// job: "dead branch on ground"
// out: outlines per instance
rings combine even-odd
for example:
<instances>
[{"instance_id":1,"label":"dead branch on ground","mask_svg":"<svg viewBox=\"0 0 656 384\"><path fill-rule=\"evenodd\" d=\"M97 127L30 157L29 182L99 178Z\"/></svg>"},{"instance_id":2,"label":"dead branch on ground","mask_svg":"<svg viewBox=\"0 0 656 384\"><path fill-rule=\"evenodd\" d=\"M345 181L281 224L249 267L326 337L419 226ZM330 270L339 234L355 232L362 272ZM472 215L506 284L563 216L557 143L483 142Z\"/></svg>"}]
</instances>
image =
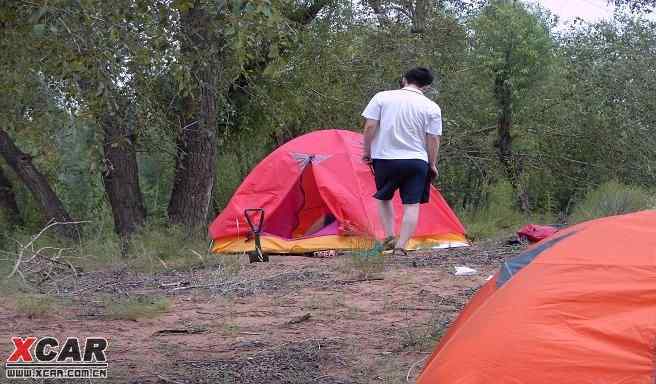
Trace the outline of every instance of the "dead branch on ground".
<instances>
[{"instance_id":1,"label":"dead branch on ground","mask_svg":"<svg viewBox=\"0 0 656 384\"><path fill-rule=\"evenodd\" d=\"M66 222L59 222L52 220L42 229L36 234L32 236L28 242L24 244L18 240L14 240L18 247L15 253L4 251L2 253L15 258L14 266L11 271L7 276L8 280L17 275L26 286L37 287L56 276L64 274L68 274L75 278L78 276L78 272L74 265L67 261L65 257L67 251L71 251L71 248L63 248L51 246L45 246L37 248L36 243L47 231L54 227L61 225L77 225L90 222L86 221Z\"/></svg>"}]
</instances>

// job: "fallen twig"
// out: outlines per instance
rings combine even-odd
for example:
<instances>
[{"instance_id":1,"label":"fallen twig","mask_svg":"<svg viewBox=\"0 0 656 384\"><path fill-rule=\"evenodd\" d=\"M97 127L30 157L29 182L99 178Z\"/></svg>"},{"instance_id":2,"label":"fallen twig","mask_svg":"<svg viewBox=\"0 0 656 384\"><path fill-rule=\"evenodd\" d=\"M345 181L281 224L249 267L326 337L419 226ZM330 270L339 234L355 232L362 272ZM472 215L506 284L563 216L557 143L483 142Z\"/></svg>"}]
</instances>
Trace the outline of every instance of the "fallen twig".
<instances>
[{"instance_id":1,"label":"fallen twig","mask_svg":"<svg viewBox=\"0 0 656 384\"><path fill-rule=\"evenodd\" d=\"M207 332L207 329L202 329L187 328L183 329L165 329L157 331L152 335L154 336L167 335L171 334L175 335L176 334L194 334L203 333Z\"/></svg>"},{"instance_id":2,"label":"fallen twig","mask_svg":"<svg viewBox=\"0 0 656 384\"><path fill-rule=\"evenodd\" d=\"M221 316L225 315L224 313L214 312L208 312L196 311L196 313L204 315L214 315Z\"/></svg>"},{"instance_id":3,"label":"fallen twig","mask_svg":"<svg viewBox=\"0 0 656 384\"><path fill-rule=\"evenodd\" d=\"M161 375L156 376L162 381L166 383L177 384L185 384L185 383L174 380Z\"/></svg>"},{"instance_id":4,"label":"fallen twig","mask_svg":"<svg viewBox=\"0 0 656 384\"><path fill-rule=\"evenodd\" d=\"M190 285L190 282L188 281L177 281L179 282L167 283L162 283L158 286L161 288L175 287L186 286Z\"/></svg>"},{"instance_id":5,"label":"fallen twig","mask_svg":"<svg viewBox=\"0 0 656 384\"><path fill-rule=\"evenodd\" d=\"M296 324L309 320L311 317L311 313L307 313L299 317L293 319L288 322L288 324Z\"/></svg>"},{"instance_id":6,"label":"fallen twig","mask_svg":"<svg viewBox=\"0 0 656 384\"><path fill-rule=\"evenodd\" d=\"M415 367L416 366L426 360L429 356L424 356L423 358L419 360L412 364L412 365L408 371L407 375L406 376L406 382L410 382L410 377Z\"/></svg>"},{"instance_id":7,"label":"fallen twig","mask_svg":"<svg viewBox=\"0 0 656 384\"><path fill-rule=\"evenodd\" d=\"M59 222L51 220L43 229L31 238L29 242L25 244L23 244L15 240L18 244L20 248L19 252L16 256L16 261L12 270L7 277L9 279L18 274L24 282L27 282L24 275L20 269L21 264L26 261L25 256L25 252L32 248L32 256L29 260L39 257L44 258L50 261L55 261L39 254L45 249L48 249L48 247L35 251L33 245L43 234L51 228L60 225L76 225L85 223L89 223L89 221L63 222ZM75 272L75 268L69 263L67 266L72 268ZM60 256L63 250L60 250L58 257Z\"/></svg>"},{"instance_id":8,"label":"fallen twig","mask_svg":"<svg viewBox=\"0 0 656 384\"><path fill-rule=\"evenodd\" d=\"M353 284L362 282L375 281L381 281L385 279L381 277L377 277L375 278L371 278L352 280L340 280L336 281L337 283L342 284Z\"/></svg>"}]
</instances>

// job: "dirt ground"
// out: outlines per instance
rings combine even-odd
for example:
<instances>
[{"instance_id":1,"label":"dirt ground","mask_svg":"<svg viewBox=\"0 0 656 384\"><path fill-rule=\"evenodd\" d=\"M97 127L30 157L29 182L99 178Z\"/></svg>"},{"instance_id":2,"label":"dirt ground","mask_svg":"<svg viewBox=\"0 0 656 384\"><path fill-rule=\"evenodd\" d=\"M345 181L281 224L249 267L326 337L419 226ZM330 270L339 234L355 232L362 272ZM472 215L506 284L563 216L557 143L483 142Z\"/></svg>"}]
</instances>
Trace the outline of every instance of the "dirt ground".
<instances>
[{"instance_id":1,"label":"dirt ground","mask_svg":"<svg viewBox=\"0 0 656 384\"><path fill-rule=\"evenodd\" d=\"M67 304L52 315L32 319L16 314L11 298L0 299L0 357L11 353L10 336L21 335L68 337L106 336L110 342L108 349L109 377L104 383L309 383L325 384L350 383L413 383L439 337L486 278L496 270L503 259L517 253L520 249L497 242L486 242L466 248L439 250L428 253L413 253L406 257L386 257L384 269L363 278L349 255L323 259L289 256L273 256L269 263L248 264L246 256L240 260L241 271L227 278L219 266L184 272L170 272L153 275L139 274L121 270L83 274L74 286L58 286L58 292ZM102 298L107 296L164 295L171 301L170 310L151 319L127 320L109 320L103 313ZM476 269L478 273L472 276L454 276L455 265L465 265ZM157 333L164 330L174 330L187 333Z\"/></svg>"}]
</instances>

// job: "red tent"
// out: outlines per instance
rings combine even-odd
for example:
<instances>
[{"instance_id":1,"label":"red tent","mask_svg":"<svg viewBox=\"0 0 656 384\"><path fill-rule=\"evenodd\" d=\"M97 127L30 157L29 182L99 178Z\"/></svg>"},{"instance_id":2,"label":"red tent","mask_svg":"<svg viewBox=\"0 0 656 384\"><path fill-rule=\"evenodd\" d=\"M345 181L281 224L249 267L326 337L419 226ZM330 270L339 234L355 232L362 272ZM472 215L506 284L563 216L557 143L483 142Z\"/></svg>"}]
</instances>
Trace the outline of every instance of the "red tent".
<instances>
[{"instance_id":1,"label":"red tent","mask_svg":"<svg viewBox=\"0 0 656 384\"><path fill-rule=\"evenodd\" d=\"M279 253L298 253L326 249L349 249L370 247L372 238L382 238L384 234L379 222L376 203L372 196L375 191L373 173L369 166L362 162L363 140L362 135L350 131L333 129L317 131L299 137L279 147L256 166L239 187L226 207L210 226L209 235L214 241L213 252L240 252L253 250L254 245L249 236L249 228L244 216L244 209L261 208L265 211L262 239L264 251ZM412 248L459 246L467 244L464 234L464 228L439 192L432 187L430 203L422 205L416 234L409 244ZM397 193L395 200L397 216L397 232L401 217L401 203Z\"/></svg>"}]
</instances>

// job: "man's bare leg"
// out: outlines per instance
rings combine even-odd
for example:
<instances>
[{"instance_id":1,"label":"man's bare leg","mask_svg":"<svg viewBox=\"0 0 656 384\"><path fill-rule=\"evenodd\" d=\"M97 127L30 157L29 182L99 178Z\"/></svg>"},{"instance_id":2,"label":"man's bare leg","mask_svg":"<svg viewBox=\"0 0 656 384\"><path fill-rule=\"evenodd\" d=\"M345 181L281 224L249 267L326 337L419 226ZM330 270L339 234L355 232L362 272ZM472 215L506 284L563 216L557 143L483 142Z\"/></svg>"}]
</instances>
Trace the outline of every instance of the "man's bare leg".
<instances>
[{"instance_id":1,"label":"man's bare leg","mask_svg":"<svg viewBox=\"0 0 656 384\"><path fill-rule=\"evenodd\" d=\"M393 205L391 200L378 200L378 205L379 215L387 238L394 237L394 222L395 214Z\"/></svg>"},{"instance_id":2,"label":"man's bare leg","mask_svg":"<svg viewBox=\"0 0 656 384\"><path fill-rule=\"evenodd\" d=\"M403 217L401 225L400 235L396 247L404 250L408 242L414 233L418 222L420 204L403 204Z\"/></svg>"}]
</instances>

